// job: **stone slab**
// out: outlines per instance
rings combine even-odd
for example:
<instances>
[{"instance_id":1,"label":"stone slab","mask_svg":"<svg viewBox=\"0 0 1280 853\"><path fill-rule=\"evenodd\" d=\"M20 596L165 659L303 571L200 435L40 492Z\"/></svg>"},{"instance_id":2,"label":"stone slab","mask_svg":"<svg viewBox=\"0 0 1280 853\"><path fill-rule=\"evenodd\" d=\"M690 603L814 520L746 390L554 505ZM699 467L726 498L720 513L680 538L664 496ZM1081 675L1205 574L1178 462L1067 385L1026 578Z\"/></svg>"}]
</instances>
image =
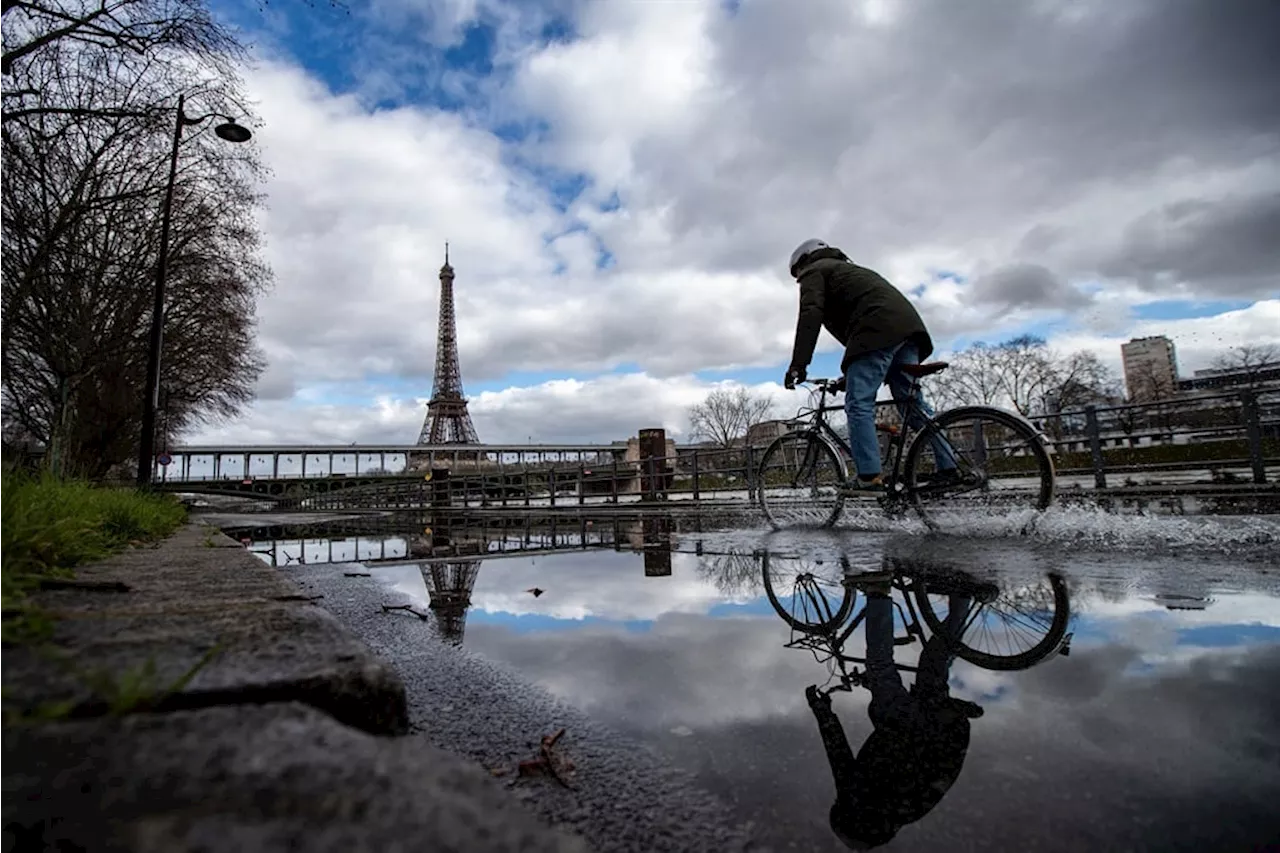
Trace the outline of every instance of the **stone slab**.
<instances>
[{"instance_id":1,"label":"stone slab","mask_svg":"<svg viewBox=\"0 0 1280 853\"><path fill-rule=\"evenodd\" d=\"M192 853L202 851L342 853L416 851L487 853L583 853L590 849L581 838L547 828L528 813L483 770L414 738L379 738L341 724L321 712L296 702L113 717L8 728L3 741L4 850L53 849L139 853Z\"/></svg>"},{"instance_id":2,"label":"stone slab","mask_svg":"<svg viewBox=\"0 0 1280 853\"><path fill-rule=\"evenodd\" d=\"M248 553L238 542L191 523L157 546L138 548L77 571L77 580L106 585L122 583L128 591L62 589L40 592L35 599L55 617L56 625L51 647L5 649L2 680L5 712L28 712L48 702L73 702L73 717L95 716L107 712L110 688L95 687L95 677L104 676L115 684L149 669L157 698L212 651L213 655L185 686L157 702L152 710L175 710L242 702L300 701L332 714L338 720L373 733L395 734L407 731L404 688L393 669L373 655L365 644L346 631L328 611L307 599L298 586Z\"/></svg>"}]
</instances>

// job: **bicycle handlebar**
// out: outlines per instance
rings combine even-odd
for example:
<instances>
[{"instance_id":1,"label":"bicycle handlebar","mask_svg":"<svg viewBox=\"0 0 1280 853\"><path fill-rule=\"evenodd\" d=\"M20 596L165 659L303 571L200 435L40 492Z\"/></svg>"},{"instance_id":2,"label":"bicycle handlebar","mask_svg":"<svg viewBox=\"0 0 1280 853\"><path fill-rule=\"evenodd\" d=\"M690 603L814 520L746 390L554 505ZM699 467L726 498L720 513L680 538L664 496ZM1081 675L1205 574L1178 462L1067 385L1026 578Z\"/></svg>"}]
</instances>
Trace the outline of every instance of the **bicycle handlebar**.
<instances>
[{"instance_id":1,"label":"bicycle handlebar","mask_svg":"<svg viewBox=\"0 0 1280 853\"><path fill-rule=\"evenodd\" d=\"M834 379L822 378L807 379L797 383L800 385L810 385L825 390L834 392L843 390L844 379L843 377Z\"/></svg>"}]
</instances>

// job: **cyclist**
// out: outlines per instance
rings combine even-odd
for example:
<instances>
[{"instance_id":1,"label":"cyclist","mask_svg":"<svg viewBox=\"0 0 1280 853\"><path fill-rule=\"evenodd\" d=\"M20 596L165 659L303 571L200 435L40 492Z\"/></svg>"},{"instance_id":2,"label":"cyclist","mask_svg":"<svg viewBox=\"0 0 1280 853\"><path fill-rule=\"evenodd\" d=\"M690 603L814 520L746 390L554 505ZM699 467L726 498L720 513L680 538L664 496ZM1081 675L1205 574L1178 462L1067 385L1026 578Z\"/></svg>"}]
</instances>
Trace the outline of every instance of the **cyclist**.
<instances>
[{"instance_id":1,"label":"cyclist","mask_svg":"<svg viewBox=\"0 0 1280 853\"><path fill-rule=\"evenodd\" d=\"M887 382L903 416L913 380L898 369L905 364L917 364L933 352L933 343L921 316L903 294L876 272L853 263L841 250L817 239L804 240L790 256L790 272L799 284L799 310L791 362L783 382L788 390L804 380L823 326L846 348L841 362L850 449L858 476L852 487L857 491L884 491L880 454L874 423L874 407L879 386ZM929 480L932 485L946 485L960 481L955 456L940 435L932 440L937 471ZM934 415L917 386L916 404L928 417ZM912 429L924 427L918 418L913 418Z\"/></svg>"}]
</instances>

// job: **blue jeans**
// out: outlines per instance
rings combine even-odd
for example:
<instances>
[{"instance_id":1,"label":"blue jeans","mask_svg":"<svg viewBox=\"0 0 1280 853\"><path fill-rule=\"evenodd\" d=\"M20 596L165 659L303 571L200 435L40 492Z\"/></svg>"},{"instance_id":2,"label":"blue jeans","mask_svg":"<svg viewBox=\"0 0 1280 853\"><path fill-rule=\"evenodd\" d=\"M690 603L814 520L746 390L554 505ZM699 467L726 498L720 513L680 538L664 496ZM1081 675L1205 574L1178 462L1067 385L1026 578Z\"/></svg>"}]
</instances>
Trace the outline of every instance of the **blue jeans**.
<instances>
[{"instance_id":1,"label":"blue jeans","mask_svg":"<svg viewBox=\"0 0 1280 853\"><path fill-rule=\"evenodd\" d=\"M919 364L918 350L913 342L905 341L900 344L862 354L850 363L846 372L846 395L845 404L851 453L859 476L869 478L881 472L881 460L874 420L875 400L880 385L887 383L900 412L905 418L905 407L911 391L912 379L897 369L903 364ZM958 468L952 449L942 436L936 434L931 441L938 471ZM915 400L918 410L931 418L934 413L917 386ZM907 424L916 430L924 428L924 421L914 412Z\"/></svg>"}]
</instances>

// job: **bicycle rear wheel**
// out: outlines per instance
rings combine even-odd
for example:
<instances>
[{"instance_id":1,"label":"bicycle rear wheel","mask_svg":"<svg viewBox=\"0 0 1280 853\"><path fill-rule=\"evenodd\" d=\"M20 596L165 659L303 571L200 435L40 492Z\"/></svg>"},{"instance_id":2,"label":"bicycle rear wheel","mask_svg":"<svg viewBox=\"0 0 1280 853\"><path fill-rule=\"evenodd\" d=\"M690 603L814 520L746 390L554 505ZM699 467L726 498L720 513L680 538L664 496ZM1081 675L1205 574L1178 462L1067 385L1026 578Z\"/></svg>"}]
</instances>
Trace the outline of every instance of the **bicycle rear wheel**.
<instances>
[{"instance_id":1,"label":"bicycle rear wheel","mask_svg":"<svg viewBox=\"0 0 1280 853\"><path fill-rule=\"evenodd\" d=\"M816 526L827 527L833 525L842 510L844 500L840 490L846 479L845 466L837 453L826 440L811 431L796 431L779 437L766 448L758 470L757 483L761 508L773 527Z\"/></svg>"},{"instance_id":2,"label":"bicycle rear wheel","mask_svg":"<svg viewBox=\"0 0 1280 853\"><path fill-rule=\"evenodd\" d=\"M908 498L926 525L935 530L986 524L1023 531L1053 502L1055 479L1053 462L1034 427L1011 413L983 405L948 410L916 435L905 457L903 478ZM962 482L954 485L935 485L940 470L955 467Z\"/></svg>"},{"instance_id":3,"label":"bicycle rear wheel","mask_svg":"<svg viewBox=\"0 0 1280 853\"><path fill-rule=\"evenodd\" d=\"M1068 590L1061 576L1050 573L1039 586L1008 590L977 582L959 583L953 580L936 580L932 585L927 577L916 579L915 595L922 619L934 634L942 634L949 609L938 612L939 607L949 608L950 596L964 595L972 600L956 645L956 656L986 669L1008 671L1026 669L1049 657L1059 646L1066 635L1070 614Z\"/></svg>"}]
</instances>

